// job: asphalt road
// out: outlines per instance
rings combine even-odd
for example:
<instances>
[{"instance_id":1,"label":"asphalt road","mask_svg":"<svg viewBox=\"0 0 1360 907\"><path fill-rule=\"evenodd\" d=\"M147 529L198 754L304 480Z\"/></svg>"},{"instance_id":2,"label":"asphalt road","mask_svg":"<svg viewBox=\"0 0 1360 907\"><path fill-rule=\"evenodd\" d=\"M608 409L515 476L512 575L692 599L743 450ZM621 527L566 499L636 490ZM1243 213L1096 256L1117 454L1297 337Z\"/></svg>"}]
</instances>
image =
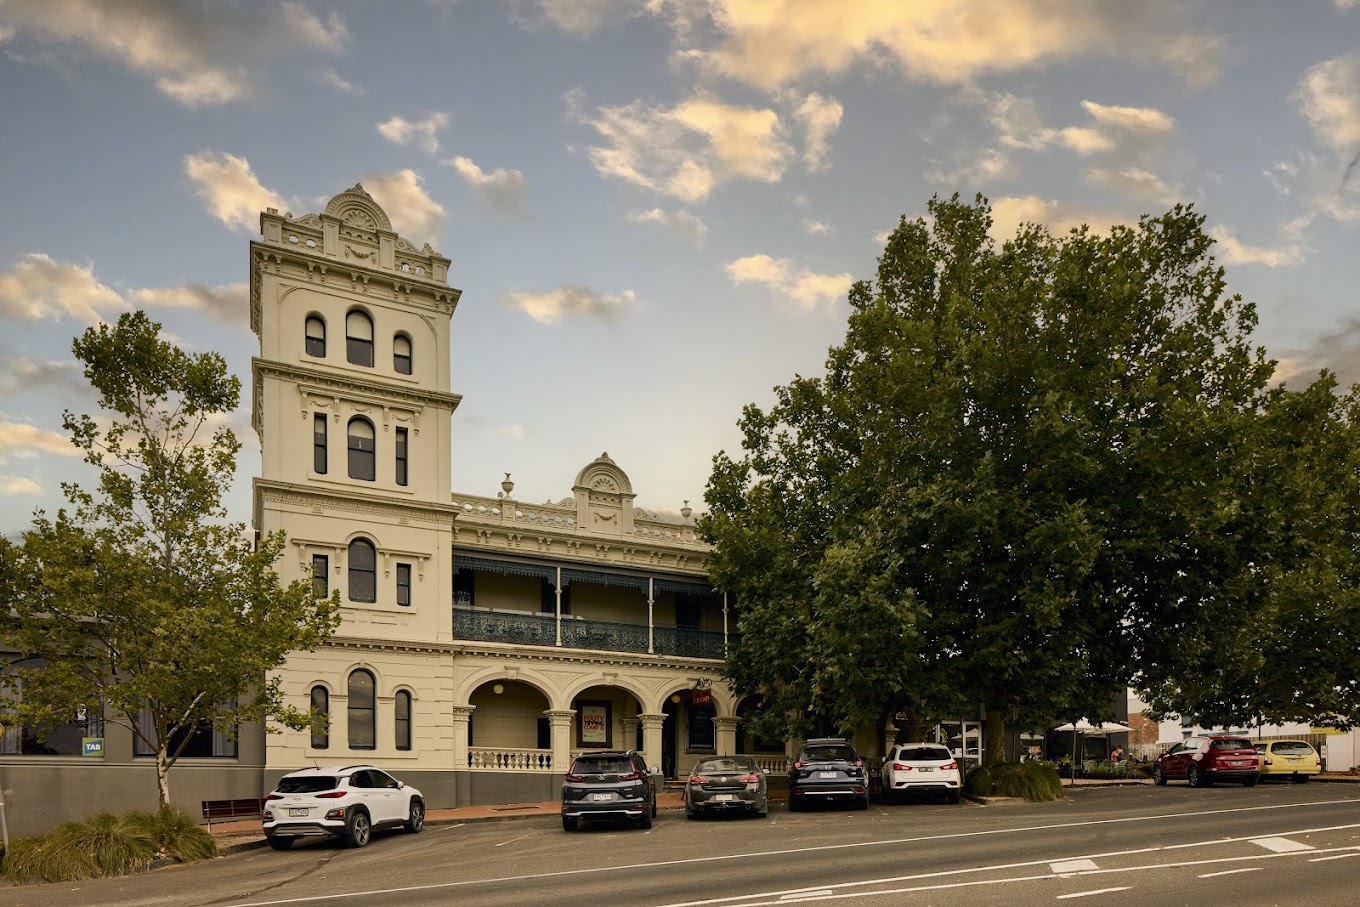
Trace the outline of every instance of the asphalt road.
<instances>
[{"instance_id":1,"label":"asphalt road","mask_svg":"<svg viewBox=\"0 0 1360 907\"><path fill-rule=\"evenodd\" d=\"M672 907L822 904L1028 907L1077 901L1113 905L1220 903L1241 906L1360 903L1355 881L1360 859L1360 785L1320 784L1194 789L1174 784L1167 787L1081 788L1059 803L1006 805L874 804L868 812L828 810L791 814L778 804L767 819L686 820L677 812L662 813L651 831L590 824L566 834L556 820L534 819L429 827L420 835L380 834L362 851L320 841L282 852L258 849L203 863L118 879L0 889L0 902L22 907L161 905L168 907L399 905L646 905Z\"/></svg>"}]
</instances>

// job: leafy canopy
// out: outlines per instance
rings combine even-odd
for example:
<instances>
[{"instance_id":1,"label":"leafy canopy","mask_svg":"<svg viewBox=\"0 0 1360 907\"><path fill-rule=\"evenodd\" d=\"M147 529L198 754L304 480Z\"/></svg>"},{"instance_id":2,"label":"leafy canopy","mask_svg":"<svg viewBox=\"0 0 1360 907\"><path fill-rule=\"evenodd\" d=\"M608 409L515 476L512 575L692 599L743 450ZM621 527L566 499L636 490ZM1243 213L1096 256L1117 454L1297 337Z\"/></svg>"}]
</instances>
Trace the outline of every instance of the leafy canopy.
<instances>
[{"instance_id":1,"label":"leafy canopy","mask_svg":"<svg viewBox=\"0 0 1360 907\"><path fill-rule=\"evenodd\" d=\"M8 719L42 730L67 721L82 708L128 727L157 753L162 803L169 803L166 773L190 738L183 731L207 724L233 734L239 721L272 718L293 728L307 725L309 714L284 705L276 680L265 678L292 651L313 649L332 634L338 621L338 601L315 598L307 582L281 585L273 567L286 542L276 533L253 545L242 524L228 522L222 499L230 484L240 444L222 419L236 407L241 386L217 353L189 355L159 337L160 326L137 311L85 332L72 346L107 416L65 414L64 425L98 476L92 492L70 482L62 487L70 505L51 517L39 511L18 545L0 545L0 583L10 611L0 630L0 642L19 655L0 670L0 705Z\"/></svg>"}]
</instances>

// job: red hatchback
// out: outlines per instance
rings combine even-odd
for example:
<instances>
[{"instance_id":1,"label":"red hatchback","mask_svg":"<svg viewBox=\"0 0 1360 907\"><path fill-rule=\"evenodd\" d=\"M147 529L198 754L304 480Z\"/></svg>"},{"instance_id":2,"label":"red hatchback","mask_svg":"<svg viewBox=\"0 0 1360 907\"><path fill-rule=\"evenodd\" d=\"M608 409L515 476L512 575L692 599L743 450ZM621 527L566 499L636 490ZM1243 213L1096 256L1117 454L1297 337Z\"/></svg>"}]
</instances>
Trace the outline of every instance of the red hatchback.
<instances>
[{"instance_id":1,"label":"red hatchback","mask_svg":"<svg viewBox=\"0 0 1360 907\"><path fill-rule=\"evenodd\" d=\"M1155 785L1165 785L1168 780L1185 778L1192 787L1207 787L1218 781L1240 782L1244 786L1251 787L1257 785L1260 775L1256 751L1250 740L1244 737L1229 735L1211 735L1187 738L1159 756L1153 766L1152 775Z\"/></svg>"}]
</instances>

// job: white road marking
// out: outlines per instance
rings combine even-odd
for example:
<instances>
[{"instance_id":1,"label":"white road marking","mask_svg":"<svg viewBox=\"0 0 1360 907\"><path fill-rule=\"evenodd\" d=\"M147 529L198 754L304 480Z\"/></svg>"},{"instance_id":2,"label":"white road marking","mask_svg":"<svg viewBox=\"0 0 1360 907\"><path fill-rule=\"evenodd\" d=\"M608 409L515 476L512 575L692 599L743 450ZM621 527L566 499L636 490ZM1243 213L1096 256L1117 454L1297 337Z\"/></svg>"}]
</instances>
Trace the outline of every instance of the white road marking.
<instances>
[{"instance_id":1,"label":"white road marking","mask_svg":"<svg viewBox=\"0 0 1360 907\"><path fill-rule=\"evenodd\" d=\"M434 830L440 831L445 830L454 829L464 827L466 823L458 823L458 824L438 826L433 826Z\"/></svg>"},{"instance_id":2,"label":"white road marking","mask_svg":"<svg viewBox=\"0 0 1360 907\"><path fill-rule=\"evenodd\" d=\"M498 843L493 846L498 847L507 844L522 840L527 837L531 836L532 833L526 834Z\"/></svg>"},{"instance_id":3,"label":"white road marking","mask_svg":"<svg viewBox=\"0 0 1360 907\"><path fill-rule=\"evenodd\" d=\"M832 895L834 892L828 889L820 889L820 890L792 893L783 895L780 899L781 902L795 902L804 898Z\"/></svg>"},{"instance_id":4,"label":"white road marking","mask_svg":"<svg viewBox=\"0 0 1360 907\"><path fill-rule=\"evenodd\" d=\"M225 907L272 907L283 904L307 903L417 891L463 888L475 885L569 877L722 861L854 849L875 846L892 846L923 841L939 841L1068 828L1078 828L1145 821L1163 821L1189 817L1300 808L1354 803L1353 798L1295 804L1279 804L1148 816L1049 824L915 837L697 857L457 881L423 885L237 903ZM1248 837L1237 839L1217 839L1187 844L1083 855L1087 858L1129 855L1225 843L1234 840L1254 840ZM763 895L750 895L689 902L669 907L697 907L701 905L726 903ZM1051 859L957 871L964 872L1010 869L1047 864ZM1296 830L1284 833L1293 835L1360 828L1360 824L1343 825ZM954 874L942 872L904 878L918 878ZM890 879L851 884L878 884L899 879ZM1051 878L1047 875L1032 878Z\"/></svg>"},{"instance_id":5,"label":"white road marking","mask_svg":"<svg viewBox=\"0 0 1360 907\"><path fill-rule=\"evenodd\" d=\"M1317 849L1310 845L1280 837L1252 838L1252 843L1277 853L1288 853Z\"/></svg>"},{"instance_id":6,"label":"white road marking","mask_svg":"<svg viewBox=\"0 0 1360 907\"><path fill-rule=\"evenodd\" d=\"M1261 871L1262 867L1248 867L1229 870L1225 870L1217 872L1200 874L1198 877L1204 879L1227 875L1257 871Z\"/></svg>"},{"instance_id":7,"label":"white road marking","mask_svg":"<svg viewBox=\"0 0 1360 907\"><path fill-rule=\"evenodd\" d=\"M1129 887L1115 887L1056 896L1056 899L1071 899L1096 895L1112 893L1129 890Z\"/></svg>"},{"instance_id":8,"label":"white road marking","mask_svg":"<svg viewBox=\"0 0 1360 907\"><path fill-rule=\"evenodd\" d=\"M1097 865L1094 861L1087 859L1078 859L1052 863L1050 867L1052 872L1056 874L1074 873L1099 869Z\"/></svg>"},{"instance_id":9,"label":"white road marking","mask_svg":"<svg viewBox=\"0 0 1360 907\"><path fill-rule=\"evenodd\" d=\"M1360 852L1354 852L1350 853L1343 853L1322 857L1312 858L1307 861L1309 862L1320 862L1355 857L1360 856Z\"/></svg>"}]
</instances>

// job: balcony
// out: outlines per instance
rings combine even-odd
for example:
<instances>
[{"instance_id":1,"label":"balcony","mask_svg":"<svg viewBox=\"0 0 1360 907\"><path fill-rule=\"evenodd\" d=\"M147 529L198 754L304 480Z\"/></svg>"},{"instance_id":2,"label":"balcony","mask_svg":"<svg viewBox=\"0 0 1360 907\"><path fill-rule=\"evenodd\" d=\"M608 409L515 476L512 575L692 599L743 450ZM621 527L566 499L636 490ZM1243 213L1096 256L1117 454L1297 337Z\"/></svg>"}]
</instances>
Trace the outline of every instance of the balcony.
<instances>
[{"instance_id":1,"label":"balcony","mask_svg":"<svg viewBox=\"0 0 1360 907\"><path fill-rule=\"evenodd\" d=\"M557 622L552 614L510 613L454 608L454 638L522 645L557 646ZM645 654L649 652L649 634L647 625L573 619L561 621L561 647ZM671 627L652 627L650 652L663 655L720 660L724 657L725 641L721 632Z\"/></svg>"}]
</instances>

